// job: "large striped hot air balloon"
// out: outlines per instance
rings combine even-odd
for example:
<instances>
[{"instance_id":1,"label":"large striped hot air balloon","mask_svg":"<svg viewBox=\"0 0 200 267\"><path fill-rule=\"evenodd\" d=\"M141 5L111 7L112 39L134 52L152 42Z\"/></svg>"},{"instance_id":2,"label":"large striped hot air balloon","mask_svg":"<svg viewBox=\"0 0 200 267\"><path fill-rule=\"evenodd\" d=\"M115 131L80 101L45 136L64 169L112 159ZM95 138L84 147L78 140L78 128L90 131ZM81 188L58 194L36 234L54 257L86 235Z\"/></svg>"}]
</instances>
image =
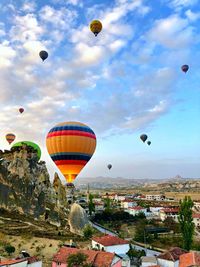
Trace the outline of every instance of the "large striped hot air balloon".
<instances>
[{"instance_id":1,"label":"large striped hot air balloon","mask_svg":"<svg viewBox=\"0 0 200 267\"><path fill-rule=\"evenodd\" d=\"M8 140L9 145L10 144L15 140L16 136L14 134L10 133L8 133L7 135L6 133L6 137L5 135L7 142Z\"/></svg>"},{"instance_id":2,"label":"large striped hot air balloon","mask_svg":"<svg viewBox=\"0 0 200 267\"><path fill-rule=\"evenodd\" d=\"M63 175L65 176L67 183L73 183L76 177L91 158L95 150L96 146L96 137L94 131L86 125L82 123L78 122L64 122L58 124L49 131L46 138L46 144L48 152L50 156Z\"/></svg>"}]
</instances>

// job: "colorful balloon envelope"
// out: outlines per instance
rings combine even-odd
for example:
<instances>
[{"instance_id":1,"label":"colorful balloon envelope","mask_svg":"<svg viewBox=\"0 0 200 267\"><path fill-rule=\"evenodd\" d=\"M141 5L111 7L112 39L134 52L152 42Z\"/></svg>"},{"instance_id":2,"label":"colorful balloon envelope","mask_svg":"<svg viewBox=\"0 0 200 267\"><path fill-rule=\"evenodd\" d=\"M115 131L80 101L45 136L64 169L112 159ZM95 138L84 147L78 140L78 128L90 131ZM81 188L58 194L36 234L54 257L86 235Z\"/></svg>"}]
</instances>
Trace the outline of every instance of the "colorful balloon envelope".
<instances>
[{"instance_id":1,"label":"colorful balloon envelope","mask_svg":"<svg viewBox=\"0 0 200 267\"><path fill-rule=\"evenodd\" d=\"M101 32L102 28L102 23L98 20L93 20L90 24L90 29L94 34L96 36Z\"/></svg>"},{"instance_id":2,"label":"colorful balloon envelope","mask_svg":"<svg viewBox=\"0 0 200 267\"><path fill-rule=\"evenodd\" d=\"M7 142L8 140L9 145L10 144L15 140L16 136L14 134L10 133L8 133L7 135L6 133L6 137L5 135Z\"/></svg>"},{"instance_id":3,"label":"colorful balloon envelope","mask_svg":"<svg viewBox=\"0 0 200 267\"><path fill-rule=\"evenodd\" d=\"M46 138L46 144L48 152L50 156L54 162L66 179L67 183L72 183L83 168L91 158L95 150L96 146L96 138L95 134L91 128L84 124L79 122L64 122L58 124L49 131Z\"/></svg>"}]
</instances>

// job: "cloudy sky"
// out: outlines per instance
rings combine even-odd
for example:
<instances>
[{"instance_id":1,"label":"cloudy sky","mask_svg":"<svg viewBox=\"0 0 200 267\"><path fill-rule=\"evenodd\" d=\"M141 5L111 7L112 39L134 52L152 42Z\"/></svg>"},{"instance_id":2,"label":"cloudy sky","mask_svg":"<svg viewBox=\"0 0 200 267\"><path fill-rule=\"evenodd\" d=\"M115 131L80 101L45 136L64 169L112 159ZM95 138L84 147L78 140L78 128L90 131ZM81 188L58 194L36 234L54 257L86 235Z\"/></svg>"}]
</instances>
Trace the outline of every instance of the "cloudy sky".
<instances>
[{"instance_id":1,"label":"cloudy sky","mask_svg":"<svg viewBox=\"0 0 200 267\"><path fill-rule=\"evenodd\" d=\"M198 0L100 0L96 1L90 0L0 0L0 122L1 134L0 145L2 150L10 148L4 137L9 131L16 134L16 141L30 140L39 144L42 149L42 158L46 161L51 174L56 168L47 153L45 145L46 134L57 123L67 121L81 121L93 129L97 137L97 148L93 157L81 173L79 177L104 176L135 178L160 178L173 177L178 174L184 177L200 177L200 36L200 11ZM89 31L89 24L94 19L102 20L103 31L96 37ZM147 133L152 143L151 146L142 143L139 138L141 133ZM49 58L43 63L38 55L41 50L48 50ZM190 68L186 75L181 70L182 64L188 64ZM21 115L17 110L24 106L25 112ZM106 167L109 162L114 166L110 171Z\"/></svg>"}]
</instances>

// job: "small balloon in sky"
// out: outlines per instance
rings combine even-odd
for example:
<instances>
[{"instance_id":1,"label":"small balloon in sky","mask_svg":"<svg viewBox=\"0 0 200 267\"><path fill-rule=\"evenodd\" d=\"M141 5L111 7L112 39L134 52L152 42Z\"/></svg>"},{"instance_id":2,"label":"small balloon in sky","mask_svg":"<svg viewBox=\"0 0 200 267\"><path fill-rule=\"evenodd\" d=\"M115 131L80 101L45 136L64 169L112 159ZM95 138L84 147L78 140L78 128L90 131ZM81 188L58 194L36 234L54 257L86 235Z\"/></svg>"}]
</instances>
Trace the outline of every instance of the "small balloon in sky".
<instances>
[{"instance_id":1,"label":"small balloon in sky","mask_svg":"<svg viewBox=\"0 0 200 267\"><path fill-rule=\"evenodd\" d=\"M90 24L90 29L94 34L96 36L101 32L102 28L102 23L98 20L93 20Z\"/></svg>"},{"instance_id":2,"label":"small balloon in sky","mask_svg":"<svg viewBox=\"0 0 200 267\"><path fill-rule=\"evenodd\" d=\"M9 134L5 134L7 135L5 136L8 143L10 144L14 141L16 137L15 134L11 133L7 133Z\"/></svg>"},{"instance_id":3,"label":"small balloon in sky","mask_svg":"<svg viewBox=\"0 0 200 267\"><path fill-rule=\"evenodd\" d=\"M149 137L145 134L142 134L141 136L140 134L140 138L144 143L147 139Z\"/></svg>"},{"instance_id":4,"label":"small balloon in sky","mask_svg":"<svg viewBox=\"0 0 200 267\"><path fill-rule=\"evenodd\" d=\"M107 166L109 170L113 167L111 166L113 165L109 164Z\"/></svg>"},{"instance_id":5,"label":"small balloon in sky","mask_svg":"<svg viewBox=\"0 0 200 267\"><path fill-rule=\"evenodd\" d=\"M150 145L151 145L151 141L147 141L147 144Z\"/></svg>"},{"instance_id":6,"label":"small balloon in sky","mask_svg":"<svg viewBox=\"0 0 200 267\"><path fill-rule=\"evenodd\" d=\"M182 68L182 71L186 73L189 69L189 66L187 65L182 65L181 70Z\"/></svg>"},{"instance_id":7,"label":"small balloon in sky","mask_svg":"<svg viewBox=\"0 0 200 267\"><path fill-rule=\"evenodd\" d=\"M19 108L19 112L22 113L24 112L24 108Z\"/></svg>"},{"instance_id":8,"label":"small balloon in sky","mask_svg":"<svg viewBox=\"0 0 200 267\"><path fill-rule=\"evenodd\" d=\"M40 51L39 55L40 57L43 61L47 59L48 58L48 54L47 51L41 50L43 51Z\"/></svg>"}]
</instances>

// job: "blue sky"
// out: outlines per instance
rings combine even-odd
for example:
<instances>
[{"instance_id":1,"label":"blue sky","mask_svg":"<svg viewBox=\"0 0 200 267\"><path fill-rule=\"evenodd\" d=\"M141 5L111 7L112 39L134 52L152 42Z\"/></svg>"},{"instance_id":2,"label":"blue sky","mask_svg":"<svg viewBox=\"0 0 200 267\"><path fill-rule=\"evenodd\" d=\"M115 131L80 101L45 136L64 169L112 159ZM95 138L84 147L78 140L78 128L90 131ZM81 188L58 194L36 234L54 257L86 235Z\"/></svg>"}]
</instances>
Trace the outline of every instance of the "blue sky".
<instances>
[{"instance_id":1,"label":"blue sky","mask_svg":"<svg viewBox=\"0 0 200 267\"><path fill-rule=\"evenodd\" d=\"M39 144L42 149L42 157L47 163L51 176L56 168L47 153L45 145L46 134L56 123L75 120L85 123L93 129L97 137L97 148L93 157L81 173L79 177L102 176L137 178L162 178L173 177L179 174L184 177L200 177L200 86L200 63L200 9L197 0L159 0L154 1L136 0L97 1L81 0L18 1L0 0L0 76L1 96L0 106L1 148L8 150L9 146L4 139L5 133L12 132L16 134L16 141L31 140ZM103 31L95 38L88 28L92 19L102 20ZM152 143L150 147L142 143L139 138L141 133L147 133ZM40 50L48 50L49 58L43 63L38 55ZM182 64L187 64L191 67L186 75L181 70ZM19 115L18 110L22 105L26 111ZM113 167L109 172L106 167L109 162Z\"/></svg>"}]
</instances>

